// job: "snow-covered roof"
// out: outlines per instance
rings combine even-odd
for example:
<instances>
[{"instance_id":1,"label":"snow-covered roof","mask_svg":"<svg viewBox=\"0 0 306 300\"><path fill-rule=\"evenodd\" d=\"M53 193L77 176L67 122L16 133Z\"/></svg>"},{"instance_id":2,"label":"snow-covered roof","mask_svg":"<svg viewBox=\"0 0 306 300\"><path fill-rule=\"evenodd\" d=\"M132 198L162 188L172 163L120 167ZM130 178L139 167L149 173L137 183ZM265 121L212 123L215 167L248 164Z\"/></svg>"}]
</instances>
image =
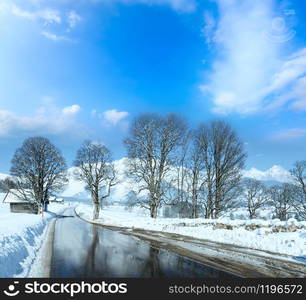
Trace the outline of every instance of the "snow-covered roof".
<instances>
[{"instance_id":1,"label":"snow-covered roof","mask_svg":"<svg viewBox=\"0 0 306 300\"><path fill-rule=\"evenodd\" d=\"M15 190L11 190L7 193L6 193L2 201L4 203L25 203L30 202L25 200L20 199L17 195L18 195L18 192Z\"/></svg>"}]
</instances>

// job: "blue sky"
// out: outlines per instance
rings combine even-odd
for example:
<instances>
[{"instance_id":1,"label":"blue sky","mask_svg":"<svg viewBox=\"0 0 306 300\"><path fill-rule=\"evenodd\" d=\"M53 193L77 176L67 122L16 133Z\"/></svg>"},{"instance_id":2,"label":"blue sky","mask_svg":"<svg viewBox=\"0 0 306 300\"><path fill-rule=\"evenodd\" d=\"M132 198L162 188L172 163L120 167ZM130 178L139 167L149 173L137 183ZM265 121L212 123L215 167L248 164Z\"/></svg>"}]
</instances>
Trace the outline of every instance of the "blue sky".
<instances>
[{"instance_id":1,"label":"blue sky","mask_svg":"<svg viewBox=\"0 0 306 300\"><path fill-rule=\"evenodd\" d=\"M26 137L40 135L50 138L55 145L60 148L70 165L81 142L86 138L103 142L112 150L116 159L126 155L121 141L127 134L129 123L140 112L153 111L161 113L176 112L187 117L192 127L199 122L220 118L230 121L245 143L248 153L247 168L267 169L276 164L289 169L295 160L306 159L306 5L304 1L236 0L13 0L0 0L0 173L8 172L13 153Z\"/></svg>"}]
</instances>

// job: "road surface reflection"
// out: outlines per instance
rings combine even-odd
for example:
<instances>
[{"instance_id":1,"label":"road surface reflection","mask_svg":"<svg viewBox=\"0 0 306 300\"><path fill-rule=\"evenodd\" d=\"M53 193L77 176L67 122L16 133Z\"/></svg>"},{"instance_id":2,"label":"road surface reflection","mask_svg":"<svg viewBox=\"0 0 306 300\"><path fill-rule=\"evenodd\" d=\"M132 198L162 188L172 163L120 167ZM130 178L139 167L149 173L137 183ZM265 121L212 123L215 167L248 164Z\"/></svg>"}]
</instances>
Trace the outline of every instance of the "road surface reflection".
<instances>
[{"instance_id":1,"label":"road surface reflection","mask_svg":"<svg viewBox=\"0 0 306 300\"><path fill-rule=\"evenodd\" d=\"M132 236L123 234L97 226L89 224L75 217L72 209L64 215L71 216L57 219L55 229L53 254L51 268L51 277L63 278L68 277L94 278L101 277L132 277L141 278L159 277L177 278L181 277L190 278L200 277L205 278L210 278L233 277L233 275L218 270L193 261L165 250L153 248L148 242L142 241Z\"/></svg>"}]
</instances>

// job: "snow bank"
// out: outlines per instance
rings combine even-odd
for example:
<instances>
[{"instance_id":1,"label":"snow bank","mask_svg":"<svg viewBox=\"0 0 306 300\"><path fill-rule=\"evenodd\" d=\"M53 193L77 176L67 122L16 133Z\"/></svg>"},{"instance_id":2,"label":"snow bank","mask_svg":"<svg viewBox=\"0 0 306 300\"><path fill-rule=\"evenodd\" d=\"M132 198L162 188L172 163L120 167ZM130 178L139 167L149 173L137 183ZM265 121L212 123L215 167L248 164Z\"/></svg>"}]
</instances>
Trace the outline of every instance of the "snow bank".
<instances>
[{"instance_id":1,"label":"snow bank","mask_svg":"<svg viewBox=\"0 0 306 300\"><path fill-rule=\"evenodd\" d=\"M0 277L26 277L35 258L37 252L41 245L48 221L62 211L66 206L66 204L57 204L53 203L49 205L49 213L44 213L44 216L38 215L18 213L11 213L8 204L0 203Z\"/></svg>"},{"instance_id":2,"label":"snow bank","mask_svg":"<svg viewBox=\"0 0 306 300\"><path fill-rule=\"evenodd\" d=\"M232 220L228 218L222 218L217 220L200 218L196 219L160 218L153 219L149 218L147 214L140 210L128 212L123 207L117 206L113 206L102 209L101 218L97 221L105 225L121 227L125 227L174 233L228 244L232 244L253 249L262 250L282 254L296 256L302 256L306 254L306 222L298 222L294 219L290 219L286 222L282 222L277 219L269 220ZM82 204L75 209L80 216L91 219L92 215L92 207L88 205Z\"/></svg>"}]
</instances>

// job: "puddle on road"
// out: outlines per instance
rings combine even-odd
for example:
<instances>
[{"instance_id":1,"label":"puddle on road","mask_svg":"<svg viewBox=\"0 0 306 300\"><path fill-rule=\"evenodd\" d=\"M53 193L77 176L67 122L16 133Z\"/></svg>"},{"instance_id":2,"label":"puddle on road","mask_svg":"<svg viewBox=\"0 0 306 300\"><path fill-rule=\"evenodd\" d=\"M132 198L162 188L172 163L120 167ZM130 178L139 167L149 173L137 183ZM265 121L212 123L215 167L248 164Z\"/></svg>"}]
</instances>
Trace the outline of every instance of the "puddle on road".
<instances>
[{"instance_id":1,"label":"puddle on road","mask_svg":"<svg viewBox=\"0 0 306 300\"><path fill-rule=\"evenodd\" d=\"M155 248L151 246L149 242L145 242L129 235L124 235L117 232L83 222L76 218L62 218L57 220L55 230L53 254L51 268L51 277L88 277L94 278L101 277L141 277L148 278L152 277L185 278L229 278L234 276L230 274L196 262L168 251Z\"/></svg>"}]
</instances>

